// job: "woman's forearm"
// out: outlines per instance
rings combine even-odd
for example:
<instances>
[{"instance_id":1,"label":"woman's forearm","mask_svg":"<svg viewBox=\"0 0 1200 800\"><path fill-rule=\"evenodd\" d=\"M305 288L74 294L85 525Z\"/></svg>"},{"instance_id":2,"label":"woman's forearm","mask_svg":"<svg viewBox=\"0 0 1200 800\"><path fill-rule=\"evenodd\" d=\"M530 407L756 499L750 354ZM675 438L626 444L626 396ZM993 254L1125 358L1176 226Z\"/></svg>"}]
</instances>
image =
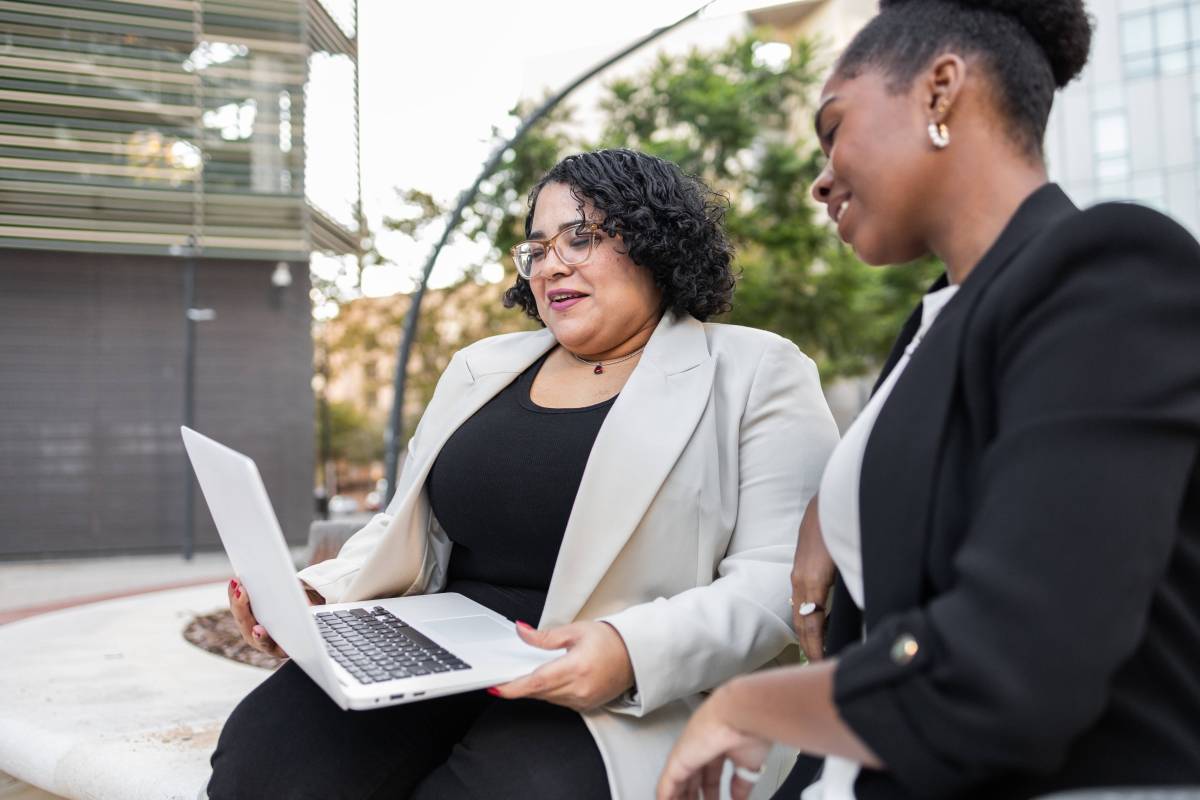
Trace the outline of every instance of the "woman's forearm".
<instances>
[{"instance_id":1,"label":"woman's forearm","mask_svg":"<svg viewBox=\"0 0 1200 800\"><path fill-rule=\"evenodd\" d=\"M884 767L879 759L841 718L834 703L833 684L837 661L830 659L815 664L762 671L734 679L717 691L709 701L720 705L721 717L733 727L742 732L785 744L810 754L840 756L877 769Z\"/></svg>"}]
</instances>

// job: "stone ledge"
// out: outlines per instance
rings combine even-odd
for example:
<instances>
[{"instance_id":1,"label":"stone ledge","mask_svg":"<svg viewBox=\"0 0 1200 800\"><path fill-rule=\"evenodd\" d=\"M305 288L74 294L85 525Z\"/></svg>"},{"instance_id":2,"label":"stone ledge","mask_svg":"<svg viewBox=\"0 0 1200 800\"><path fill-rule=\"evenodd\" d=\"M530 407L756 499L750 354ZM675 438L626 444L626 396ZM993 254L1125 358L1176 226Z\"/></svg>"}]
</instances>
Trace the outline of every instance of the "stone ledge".
<instances>
[{"instance_id":1,"label":"stone ledge","mask_svg":"<svg viewBox=\"0 0 1200 800\"><path fill-rule=\"evenodd\" d=\"M0 686L4 686L4 702L0 709L0 770L23 782L71 800L118 798L125 800L193 800L201 796L209 774L208 760L223 722L239 700L270 673L209 654L184 641L181 631L194 616L226 606L224 582L106 601L34 617L0 627Z\"/></svg>"}]
</instances>

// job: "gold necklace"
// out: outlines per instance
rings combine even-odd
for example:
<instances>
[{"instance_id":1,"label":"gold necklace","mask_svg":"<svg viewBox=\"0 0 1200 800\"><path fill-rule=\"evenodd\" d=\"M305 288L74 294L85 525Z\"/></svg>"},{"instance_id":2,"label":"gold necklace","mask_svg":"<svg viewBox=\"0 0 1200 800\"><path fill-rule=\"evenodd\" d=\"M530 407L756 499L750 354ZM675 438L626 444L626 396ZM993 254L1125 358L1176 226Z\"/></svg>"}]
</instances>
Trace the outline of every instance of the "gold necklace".
<instances>
[{"instance_id":1,"label":"gold necklace","mask_svg":"<svg viewBox=\"0 0 1200 800\"><path fill-rule=\"evenodd\" d=\"M571 351L567 351L578 361L593 367L593 374L599 375L604 373L604 367L614 365L631 359L638 355L644 350L646 345L643 346L632 352L624 356L607 361L592 361L584 358Z\"/></svg>"}]
</instances>

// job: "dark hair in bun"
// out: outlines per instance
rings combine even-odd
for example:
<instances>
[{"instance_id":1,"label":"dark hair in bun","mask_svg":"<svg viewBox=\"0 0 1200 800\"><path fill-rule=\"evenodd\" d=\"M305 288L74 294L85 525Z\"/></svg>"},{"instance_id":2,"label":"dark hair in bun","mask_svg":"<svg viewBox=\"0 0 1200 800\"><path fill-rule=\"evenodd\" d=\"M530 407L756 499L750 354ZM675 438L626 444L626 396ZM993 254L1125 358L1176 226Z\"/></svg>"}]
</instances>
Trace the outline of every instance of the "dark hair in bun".
<instances>
[{"instance_id":1,"label":"dark hair in bun","mask_svg":"<svg viewBox=\"0 0 1200 800\"><path fill-rule=\"evenodd\" d=\"M836 73L850 77L871 66L885 70L898 90L908 88L917 74L936 56L952 51L979 58L993 76L1001 109L1011 121L1013 137L1031 153L1039 156L1055 90L1067 84L1080 73L1087 62L1093 27L1082 0L880 0L880 13L862 29L839 59Z\"/></svg>"}]
</instances>

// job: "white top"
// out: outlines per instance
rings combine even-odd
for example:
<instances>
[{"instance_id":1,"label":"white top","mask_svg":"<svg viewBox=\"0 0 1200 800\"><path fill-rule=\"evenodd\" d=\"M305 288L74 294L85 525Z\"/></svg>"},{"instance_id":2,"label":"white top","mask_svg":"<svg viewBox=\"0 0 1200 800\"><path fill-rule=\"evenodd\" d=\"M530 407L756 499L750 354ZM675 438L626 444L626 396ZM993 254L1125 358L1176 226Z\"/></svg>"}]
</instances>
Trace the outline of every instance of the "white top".
<instances>
[{"instance_id":1,"label":"white top","mask_svg":"<svg viewBox=\"0 0 1200 800\"><path fill-rule=\"evenodd\" d=\"M863 593L859 494L862 464L867 443L879 413L918 346L940 312L958 290L958 285L950 285L924 296L921 325L894 368L847 431L835 449L825 469L820 486L818 513L824 541L855 604L863 609ZM826 758L821 778L802 793L802 800L854 800L854 784L861 765L847 759L831 756Z\"/></svg>"}]
</instances>

